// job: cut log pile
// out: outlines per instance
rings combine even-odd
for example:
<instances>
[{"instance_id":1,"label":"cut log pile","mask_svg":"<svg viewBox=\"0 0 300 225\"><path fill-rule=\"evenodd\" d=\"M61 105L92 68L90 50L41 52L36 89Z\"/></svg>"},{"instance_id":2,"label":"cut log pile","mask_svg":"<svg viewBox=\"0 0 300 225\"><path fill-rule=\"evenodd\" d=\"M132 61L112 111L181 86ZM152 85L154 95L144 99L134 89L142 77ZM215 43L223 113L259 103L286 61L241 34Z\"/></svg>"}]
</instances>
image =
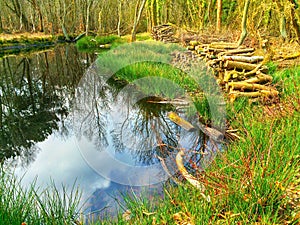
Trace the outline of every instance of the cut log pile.
<instances>
[{"instance_id":1,"label":"cut log pile","mask_svg":"<svg viewBox=\"0 0 300 225\"><path fill-rule=\"evenodd\" d=\"M268 69L264 64L264 56L259 56L255 55L255 48L248 48L244 46L237 47L236 43L220 42L215 42L208 44L203 44L197 41L190 41L188 48L201 58L206 61L207 65L214 70L219 84L222 85L229 94L230 101L234 101L238 97L248 97L253 98L264 97L270 99L278 96L278 91L271 85L273 77L269 75L267 75Z\"/></svg>"},{"instance_id":2,"label":"cut log pile","mask_svg":"<svg viewBox=\"0 0 300 225\"><path fill-rule=\"evenodd\" d=\"M190 58L187 60L175 60L178 61L184 61L190 64L189 60L196 61L195 58L201 59L206 62L208 67L213 69L214 73L217 77L218 82L229 94L230 101L233 101L237 98L242 96L246 97L255 98L263 97L269 99L276 99L278 95L276 88L271 85L272 81L272 77L268 74L268 68L264 65L264 61L269 61L263 56L255 55L255 49L237 45L236 43L224 42L219 39L215 42L210 42L217 38L215 37L209 38L207 37L203 40L195 34L190 34L186 33L186 37L179 37L177 27L170 24L163 24L152 28L152 36L154 40L161 41L167 43L177 43L181 42L185 47L187 44L187 49L192 51L193 54L189 55L182 53L178 58ZM194 37L194 41L190 39Z\"/></svg>"},{"instance_id":3,"label":"cut log pile","mask_svg":"<svg viewBox=\"0 0 300 225\"><path fill-rule=\"evenodd\" d=\"M175 34L177 33L177 29L173 26L168 24L164 24L162 25L161 25L153 27L152 32L152 37L154 40L161 41L167 43L177 43L179 42L179 38L177 38Z\"/></svg>"}]
</instances>

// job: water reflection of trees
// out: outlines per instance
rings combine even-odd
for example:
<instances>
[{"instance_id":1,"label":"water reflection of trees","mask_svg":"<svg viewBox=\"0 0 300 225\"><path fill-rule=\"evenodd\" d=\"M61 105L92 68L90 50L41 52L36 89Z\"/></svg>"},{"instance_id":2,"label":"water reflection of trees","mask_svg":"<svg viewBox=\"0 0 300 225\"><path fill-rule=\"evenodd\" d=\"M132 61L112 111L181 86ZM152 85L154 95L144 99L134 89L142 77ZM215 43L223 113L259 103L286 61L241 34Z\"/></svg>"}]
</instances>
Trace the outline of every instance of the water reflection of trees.
<instances>
[{"instance_id":1,"label":"water reflection of trees","mask_svg":"<svg viewBox=\"0 0 300 225\"><path fill-rule=\"evenodd\" d=\"M29 162L34 159L35 154L37 151L36 143L43 141L56 130L60 130L64 135L68 133L68 128L65 119L68 113L71 99L74 94L74 90L85 70L87 66L87 60L93 60L87 55L80 55L73 46L61 47L54 48L54 51L47 51L26 56L17 56L0 59L0 101L1 105L0 110L0 162L6 159L18 156L22 156L23 162Z\"/></svg>"},{"instance_id":2,"label":"water reflection of trees","mask_svg":"<svg viewBox=\"0 0 300 225\"><path fill-rule=\"evenodd\" d=\"M170 104L157 104L153 103L160 97L148 97L140 99L136 102L132 102L139 98L132 95L144 95L138 92L140 91L127 93L122 91L127 83L119 83L118 81L111 79L107 82L97 74L97 71L92 68L86 75L82 82L77 90L74 118L77 136L80 141L83 136L90 142L93 142L96 151L101 151L105 150L114 153L121 153L130 154L137 164L148 165L152 164L158 161L158 156L164 158L174 151L180 144L178 139L187 137L179 126L177 126L167 118L167 112L174 110L174 106ZM199 134L197 132L189 134L190 146L197 141Z\"/></svg>"}]
</instances>

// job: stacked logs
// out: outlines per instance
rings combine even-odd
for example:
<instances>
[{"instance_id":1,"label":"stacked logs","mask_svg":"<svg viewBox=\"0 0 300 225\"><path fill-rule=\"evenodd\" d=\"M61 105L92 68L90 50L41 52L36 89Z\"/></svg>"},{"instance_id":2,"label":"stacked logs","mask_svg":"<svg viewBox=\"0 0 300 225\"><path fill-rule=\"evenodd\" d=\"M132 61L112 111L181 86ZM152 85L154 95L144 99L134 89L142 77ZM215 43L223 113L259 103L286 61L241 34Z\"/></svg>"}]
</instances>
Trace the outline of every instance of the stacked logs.
<instances>
[{"instance_id":1,"label":"stacked logs","mask_svg":"<svg viewBox=\"0 0 300 225\"><path fill-rule=\"evenodd\" d=\"M176 34L176 28L173 26L168 24L164 24L162 25L161 25L153 27L152 32L152 37L154 40L161 41L167 43L177 43L179 42L179 38L177 38L175 34Z\"/></svg>"},{"instance_id":2,"label":"stacked logs","mask_svg":"<svg viewBox=\"0 0 300 225\"><path fill-rule=\"evenodd\" d=\"M271 87L272 79L271 75L267 75L268 69L264 65L264 56L259 56L255 55L255 49L242 46L238 47L235 43L219 42L215 42L208 44L203 44L197 41L190 41L188 49L192 51L205 60L208 66L213 69L217 77L218 83L222 85L229 94L230 101L232 101L241 96L253 98L264 97L270 99L278 96L278 92L275 87Z\"/></svg>"}]
</instances>

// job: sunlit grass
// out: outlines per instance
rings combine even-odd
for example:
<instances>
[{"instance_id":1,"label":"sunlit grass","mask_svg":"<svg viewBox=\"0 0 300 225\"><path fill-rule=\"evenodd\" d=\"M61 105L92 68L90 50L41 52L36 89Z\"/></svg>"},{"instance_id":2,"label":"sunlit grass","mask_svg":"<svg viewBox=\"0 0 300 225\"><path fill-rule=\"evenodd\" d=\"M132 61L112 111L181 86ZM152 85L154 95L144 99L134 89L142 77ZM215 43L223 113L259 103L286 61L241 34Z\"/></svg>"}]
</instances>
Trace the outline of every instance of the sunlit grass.
<instances>
[{"instance_id":1,"label":"sunlit grass","mask_svg":"<svg viewBox=\"0 0 300 225\"><path fill-rule=\"evenodd\" d=\"M63 186L59 188L52 182L46 189L42 189L37 186L35 180L28 187L24 187L21 183L22 179L17 177L11 173L2 168L0 171L0 218L1 224L21 225L23 222L29 225L54 224L73 224L79 220L79 204L81 195L75 185L70 188Z\"/></svg>"},{"instance_id":2,"label":"sunlit grass","mask_svg":"<svg viewBox=\"0 0 300 225\"><path fill-rule=\"evenodd\" d=\"M120 37L116 35L109 35L107 36L98 36L94 37L90 36L84 37L77 41L76 45L79 50L82 51L86 51L98 49L105 49L114 48L123 44L131 42L130 41L131 36L129 35L124 36ZM147 33L139 33L141 34L137 34L137 41L145 41L150 39L150 35Z\"/></svg>"}]
</instances>

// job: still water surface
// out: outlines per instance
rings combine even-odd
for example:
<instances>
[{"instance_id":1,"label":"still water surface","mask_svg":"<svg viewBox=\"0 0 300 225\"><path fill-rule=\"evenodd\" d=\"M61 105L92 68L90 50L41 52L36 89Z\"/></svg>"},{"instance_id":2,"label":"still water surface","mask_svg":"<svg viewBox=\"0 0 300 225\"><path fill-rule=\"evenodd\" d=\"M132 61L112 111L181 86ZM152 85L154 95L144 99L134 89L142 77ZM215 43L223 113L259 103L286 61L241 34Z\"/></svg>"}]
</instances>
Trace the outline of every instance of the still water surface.
<instances>
[{"instance_id":1,"label":"still water surface","mask_svg":"<svg viewBox=\"0 0 300 225\"><path fill-rule=\"evenodd\" d=\"M83 191L82 201L85 202L85 214L97 211L115 213L118 207L114 197L120 196L120 192L148 193L149 199L154 192L161 193L162 184L156 184L150 181L153 177L164 180L168 177L161 165L159 159L169 157L174 160L176 152L173 147L180 146L184 148L199 149L201 141L197 132L191 133L185 132L169 120L166 115L168 111L174 110L174 106L150 103L149 99L144 99L135 104L129 102L130 95L122 94L117 94L122 87L118 82L110 81L100 90L92 90L96 94L87 100L83 92L78 92L83 76L88 74L87 70L96 59L98 53L80 53L73 45L62 45L46 51L33 53L26 55L11 56L0 59L1 87L0 91L1 109L1 130L0 134L1 146L0 161L5 161L9 164L15 165L15 173L19 176L23 176L24 185L30 184L36 177L38 186L45 187L52 179L58 186L62 183L70 187L76 182ZM127 166L137 168L150 168L149 173L137 174L128 172ZM126 167L112 165L110 158L114 158ZM173 160L165 160L169 167L176 167ZM141 183L145 184L149 180L147 187L137 187L136 184Z\"/></svg>"}]
</instances>

